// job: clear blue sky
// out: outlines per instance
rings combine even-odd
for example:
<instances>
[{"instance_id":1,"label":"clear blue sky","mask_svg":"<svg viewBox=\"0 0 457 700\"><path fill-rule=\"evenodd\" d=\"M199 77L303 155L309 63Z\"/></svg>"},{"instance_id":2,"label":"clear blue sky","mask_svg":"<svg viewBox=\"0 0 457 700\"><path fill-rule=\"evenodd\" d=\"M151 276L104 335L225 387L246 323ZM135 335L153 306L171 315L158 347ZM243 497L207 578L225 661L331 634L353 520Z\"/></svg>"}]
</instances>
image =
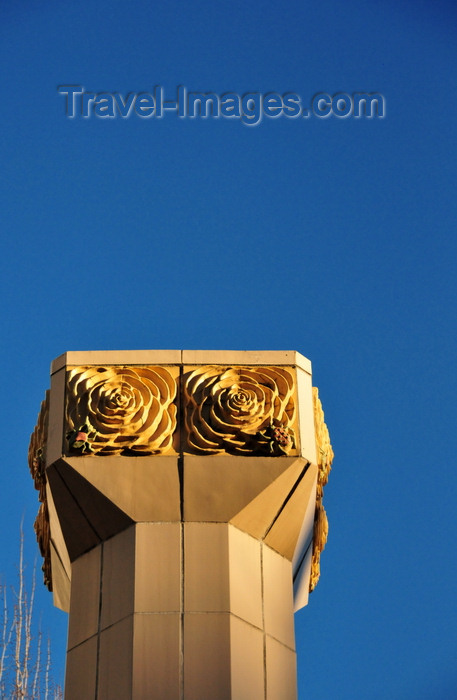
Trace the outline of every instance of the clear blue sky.
<instances>
[{"instance_id":1,"label":"clear blue sky","mask_svg":"<svg viewBox=\"0 0 457 700\"><path fill-rule=\"evenodd\" d=\"M307 607L296 616L300 699L306 700L428 700L457 698L456 642L456 331L456 98L457 10L452 2L332 0L293 2L166 2L5 0L0 7L1 97L1 254L3 399L2 502L0 521L4 533L0 569L9 581L14 578L20 518L24 513L29 562L36 553L32 524L38 504L26 463L28 441L49 377L49 361L66 350L157 348L296 349L312 360L336 455L325 497L331 532L322 560L322 578ZM230 119L179 119L172 113L158 119L67 119L57 86L71 83L95 92L148 92L160 84L171 97L179 84L193 91L299 93L306 104L316 92L381 92L388 106L385 119L266 119L255 128ZM64 662L66 616L54 610L44 587L37 602L51 631L57 673Z\"/></svg>"}]
</instances>

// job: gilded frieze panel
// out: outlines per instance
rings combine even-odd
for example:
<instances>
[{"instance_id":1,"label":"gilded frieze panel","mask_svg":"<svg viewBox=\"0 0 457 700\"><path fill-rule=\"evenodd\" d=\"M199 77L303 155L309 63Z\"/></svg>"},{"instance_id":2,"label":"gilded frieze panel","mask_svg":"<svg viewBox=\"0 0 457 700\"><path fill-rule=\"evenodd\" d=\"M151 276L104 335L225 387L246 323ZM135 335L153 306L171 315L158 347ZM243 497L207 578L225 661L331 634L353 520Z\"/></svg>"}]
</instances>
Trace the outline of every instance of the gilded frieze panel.
<instances>
[{"instance_id":1,"label":"gilded frieze panel","mask_svg":"<svg viewBox=\"0 0 457 700\"><path fill-rule=\"evenodd\" d=\"M73 368L67 374L66 416L67 426L66 436L68 452L75 454L120 455L146 455L171 453L173 446L173 437L176 427L177 370L172 368L147 366L109 367L90 366Z\"/></svg>"},{"instance_id":2,"label":"gilded frieze panel","mask_svg":"<svg viewBox=\"0 0 457 700\"><path fill-rule=\"evenodd\" d=\"M280 367L234 367L207 366L192 368L184 373L183 398L186 430L184 451L200 454L220 454L281 456L296 453L296 390L294 374L290 370Z\"/></svg>"}]
</instances>

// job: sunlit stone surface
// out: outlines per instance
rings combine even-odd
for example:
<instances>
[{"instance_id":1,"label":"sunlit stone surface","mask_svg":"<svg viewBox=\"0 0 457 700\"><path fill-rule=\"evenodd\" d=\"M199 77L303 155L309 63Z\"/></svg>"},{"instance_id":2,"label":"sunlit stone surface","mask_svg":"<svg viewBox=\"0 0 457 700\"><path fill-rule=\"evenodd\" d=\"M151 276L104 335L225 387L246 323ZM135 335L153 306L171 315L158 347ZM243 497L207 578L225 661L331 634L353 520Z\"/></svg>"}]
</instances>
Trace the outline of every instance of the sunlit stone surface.
<instances>
[{"instance_id":1,"label":"sunlit stone surface","mask_svg":"<svg viewBox=\"0 0 457 700\"><path fill-rule=\"evenodd\" d=\"M35 527L44 563L44 581L52 591L56 605L70 612L65 695L66 700L295 700L297 692L293 612L308 603L308 595L319 579L319 560L329 529L322 499L333 455L317 390L312 388L310 362L297 352L153 351L68 352L52 362L51 385L30 443L29 464L41 504Z\"/></svg>"}]
</instances>

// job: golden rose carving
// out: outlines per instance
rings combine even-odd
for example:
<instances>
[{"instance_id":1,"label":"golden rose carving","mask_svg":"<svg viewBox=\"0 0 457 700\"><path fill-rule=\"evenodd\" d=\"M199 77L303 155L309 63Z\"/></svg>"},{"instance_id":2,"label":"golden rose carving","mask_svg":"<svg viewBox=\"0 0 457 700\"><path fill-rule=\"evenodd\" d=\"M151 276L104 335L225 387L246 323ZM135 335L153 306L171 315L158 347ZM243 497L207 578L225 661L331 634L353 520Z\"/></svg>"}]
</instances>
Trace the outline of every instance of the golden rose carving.
<instances>
[{"instance_id":1,"label":"golden rose carving","mask_svg":"<svg viewBox=\"0 0 457 700\"><path fill-rule=\"evenodd\" d=\"M320 556L326 544L328 536L328 521L324 506L323 505L321 500L319 500L316 505L314 524L313 541L313 548L310 579L310 591L314 590L320 577Z\"/></svg>"},{"instance_id":2,"label":"golden rose carving","mask_svg":"<svg viewBox=\"0 0 457 700\"><path fill-rule=\"evenodd\" d=\"M322 404L319 398L317 387L313 387L313 399L314 417L316 441L317 457L318 466L319 470L318 475L318 495L323 495L323 488L327 483L334 455L330 440L329 431L324 419L324 413L322 408Z\"/></svg>"},{"instance_id":3,"label":"golden rose carving","mask_svg":"<svg viewBox=\"0 0 457 700\"><path fill-rule=\"evenodd\" d=\"M41 405L36 426L31 436L28 453L28 461L29 467L35 486L39 493L40 507L35 522L34 526L41 554L44 560L42 568L44 576L44 583L52 592L51 560L50 549L50 534L49 517L47 505L45 463L49 408L49 391L47 391L45 398Z\"/></svg>"},{"instance_id":4,"label":"golden rose carving","mask_svg":"<svg viewBox=\"0 0 457 700\"><path fill-rule=\"evenodd\" d=\"M30 471L36 488L39 492L39 498L43 503L45 496L45 486L46 482L45 471L45 457L47 433L49 406L49 391L47 391L44 399L41 404L36 426L33 433L31 435L28 453L28 462Z\"/></svg>"},{"instance_id":5,"label":"golden rose carving","mask_svg":"<svg viewBox=\"0 0 457 700\"><path fill-rule=\"evenodd\" d=\"M176 427L176 406L173 402L176 396L176 380L171 371L164 367L141 366L137 367L126 366L100 367L76 367L67 373L67 420L68 430L66 434L70 453L79 454L118 455L122 454L139 455L162 454L172 449L173 433Z\"/></svg>"},{"instance_id":6,"label":"golden rose carving","mask_svg":"<svg viewBox=\"0 0 457 700\"><path fill-rule=\"evenodd\" d=\"M187 450L201 454L219 454L224 452L240 455L256 455L263 454L272 456L287 455L295 446L294 427L295 415L295 386L293 374L285 368L253 367L233 367L207 366L192 370L185 378L184 386L185 420L187 436Z\"/></svg>"},{"instance_id":7,"label":"golden rose carving","mask_svg":"<svg viewBox=\"0 0 457 700\"><path fill-rule=\"evenodd\" d=\"M310 591L314 590L320 576L320 556L326 544L328 535L328 522L325 510L322 503L323 495L323 488L327 483L334 455L327 426L324 420L324 414L321 402L318 395L318 389L313 386L313 402L317 457L318 475L316 493L316 505L314 521L313 543L313 547L310 582Z\"/></svg>"}]
</instances>

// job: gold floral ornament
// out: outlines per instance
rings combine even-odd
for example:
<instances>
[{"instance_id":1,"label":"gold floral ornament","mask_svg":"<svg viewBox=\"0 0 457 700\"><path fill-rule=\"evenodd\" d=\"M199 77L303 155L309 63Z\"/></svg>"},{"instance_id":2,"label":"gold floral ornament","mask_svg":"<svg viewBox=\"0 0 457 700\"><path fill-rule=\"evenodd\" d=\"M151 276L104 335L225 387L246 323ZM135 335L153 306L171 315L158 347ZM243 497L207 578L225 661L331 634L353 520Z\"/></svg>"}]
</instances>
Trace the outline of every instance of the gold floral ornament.
<instances>
[{"instance_id":1,"label":"gold floral ornament","mask_svg":"<svg viewBox=\"0 0 457 700\"><path fill-rule=\"evenodd\" d=\"M121 455L141 455L162 454L171 449L176 422L176 406L173 402L176 396L176 380L168 368L147 366L133 367L91 367L73 368L67 375L67 436L69 453L76 454Z\"/></svg>"},{"instance_id":2,"label":"gold floral ornament","mask_svg":"<svg viewBox=\"0 0 457 700\"><path fill-rule=\"evenodd\" d=\"M285 368L251 367L241 367L223 368L215 366L207 366L190 372L185 379L184 387L185 417L187 436L187 450L201 454L214 454L227 453L241 455L256 455L263 454L273 456L287 455L295 446L294 430L295 410L294 396L295 388L293 374Z\"/></svg>"},{"instance_id":3,"label":"gold floral ornament","mask_svg":"<svg viewBox=\"0 0 457 700\"><path fill-rule=\"evenodd\" d=\"M28 455L28 461L29 467L35 486L39 493L40 507L34 525L35 530L40 551L44 561L42 568L44 577L44 582L50 591L52 590L51 560L50 549L50 536L49 517L47 504L45 464L47 432L48 426L49 402L49 391L47 391L45 398L41 405L36 426L30 440Z\"/></svg>"},{"instance_id":4,"label":"gold floral ornament","mask_svg":"<svg viewBox=\"0 0 457 700\"><path fill-rule=\"evenodd\" d=\"M318 469L318 474L316 494L316 505L314 522L313 543L313 549L310 582L310 591L313 591L318 582L320 575L320 556L325 546L328 536L328 522L326 513L322 503L323 495L323 488L327 483L334 455L327 426L324 420L324 414L321 402L318 395L318 389L313 386L313 401Z\"/></svg>"}]
</instances>

